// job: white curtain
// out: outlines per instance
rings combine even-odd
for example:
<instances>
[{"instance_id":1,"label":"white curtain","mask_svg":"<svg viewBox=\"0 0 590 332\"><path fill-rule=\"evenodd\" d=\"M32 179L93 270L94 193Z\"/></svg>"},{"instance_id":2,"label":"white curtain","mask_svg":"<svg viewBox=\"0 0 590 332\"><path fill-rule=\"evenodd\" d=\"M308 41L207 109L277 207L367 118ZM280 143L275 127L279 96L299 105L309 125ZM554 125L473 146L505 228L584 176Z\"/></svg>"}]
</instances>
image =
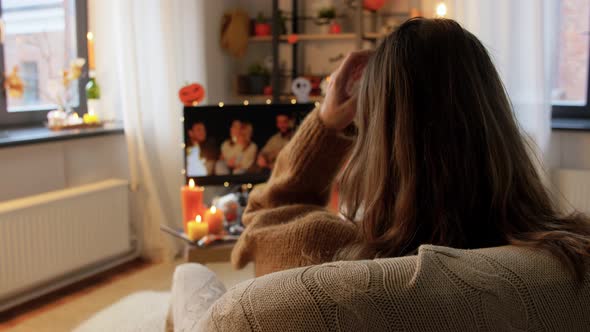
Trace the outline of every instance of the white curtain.
<instances>
[{"instance_id":1,"label":"white curtain","mask_svg":"<svg viewBox=\"0 0 590 332\"><path fill-rule=\"evenodd\" d=\"M187 82L205 82L204 71L203 38L204 28L199 22L204 1L178 0L95 0L90 2L89 10L91 18L90 27L94 30L96 50L97 77L102 89L102 107L106 110L114 111L116 117L124 121L129 159L132 205L132 219L143 256L152 259L168 259L175 253L178 243L159 231L159 225L164 224L179 227L181 223L180 195L179 190L183 182L183 161L181 144L183 140L182 115L182 106L177 97L177 90Z\"/></svg>"},{"instance_id":2,"label":"white curtain","mask_svg":"<svg viewBox=\"0 0 590 332\"><path fill-rule=\"evenodd\" d=\"M521 127L532 140L537 149L536 153L547 168L556 166L557 159L556 152L552 147L550 122L551 116L551 85L553 81L557 47L556 42L559 7L559 0L450 0L449 5L449 17L456 20L478 37L488 49L499 71L512 102Z\"/></svg>"}]
</instances>

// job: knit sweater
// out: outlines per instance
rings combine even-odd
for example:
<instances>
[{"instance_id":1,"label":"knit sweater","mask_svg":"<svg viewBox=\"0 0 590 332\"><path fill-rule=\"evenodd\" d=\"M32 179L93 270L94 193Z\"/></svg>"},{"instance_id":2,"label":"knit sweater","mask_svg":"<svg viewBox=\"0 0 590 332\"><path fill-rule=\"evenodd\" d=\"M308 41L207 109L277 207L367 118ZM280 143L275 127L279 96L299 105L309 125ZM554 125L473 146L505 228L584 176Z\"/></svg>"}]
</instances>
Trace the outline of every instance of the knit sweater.
<instances>
[{"instance_id":1,"label":"knit sweater","mask_svg":"<svg viewBox=\"0 0 590 332\"><path fill-rule=\"evenodd\" d=\"M380 331L590 331L590 270L587 270L585 281L579 284L556 257L544 251L514 246L467 250L427 245L419 247L418 255L395 258L328 263L273 273L237 285L216 301L204 316L191 315L199 319L195 331Z\"/></svg>"},{"instance_id":2,"label":"knit sweater","mask_svg":"<svg viewBox=\"0 0 590 332\"><path fill-rule=\"evenodd\" d=\"M352 139L337 131L326 128L319 117L319 110L314 110L304 121L293 138L280 153L268 183L252 192L242 220L246 228L233 250L231 260L234 267L241 268L251 261L255 262L255 272L257 276L287 269L331 261L337 251L353 241L358 234L356 225L337 216L326 208L334 179L342 164L352 144Z\"/></svg>"}]
</instances>

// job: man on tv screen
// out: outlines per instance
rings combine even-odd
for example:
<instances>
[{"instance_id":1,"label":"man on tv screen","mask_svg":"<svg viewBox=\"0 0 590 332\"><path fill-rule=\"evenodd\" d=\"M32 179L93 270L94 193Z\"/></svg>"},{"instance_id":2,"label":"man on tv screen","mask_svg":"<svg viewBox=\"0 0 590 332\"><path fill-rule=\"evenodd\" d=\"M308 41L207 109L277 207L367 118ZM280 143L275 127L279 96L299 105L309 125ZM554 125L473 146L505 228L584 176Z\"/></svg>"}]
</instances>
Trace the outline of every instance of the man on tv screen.
<instances>
[{"instance_id":1,"label":"man on tv screen","mask_svg":"<svg viewBox=\"0 0 590 332\"><path fill-rule=\"evenodd\" d=\"M276 125L278 132L269 139L262 149L257 159L257 165L264 170L272 170L277 157L279 153L292 137L294 132L293 129L293 118L288 114L278 114L276 117Z\"/></svg>"}]
</instances>

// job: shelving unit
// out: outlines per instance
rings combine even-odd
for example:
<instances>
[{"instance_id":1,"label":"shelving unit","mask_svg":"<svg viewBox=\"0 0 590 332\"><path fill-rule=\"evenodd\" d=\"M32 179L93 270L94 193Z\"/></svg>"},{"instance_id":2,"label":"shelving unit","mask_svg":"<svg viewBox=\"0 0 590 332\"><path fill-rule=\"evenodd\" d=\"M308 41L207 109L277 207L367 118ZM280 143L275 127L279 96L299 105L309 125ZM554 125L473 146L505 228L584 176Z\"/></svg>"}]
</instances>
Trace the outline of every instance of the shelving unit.
<instances>
[{"instance_id":1,"label":"shelving unit","mask_svg":"<svg viewBox=\"0 0 590 332\"><path fill-rule=\"evenodd\" d=\"M277 101L273 100L273 96L269 95L255 95L241 94L237 96L242 100L250 102L268 103L272 103ZM286 95L283 94L279 95L279 102L291 102L295 99L295 95ZM324 100L322 96L309 96L310 102L315 102Z\"/></svg>"},{"instance_id":2,"label":"shelving unit","mask_svg":"<svg viewBox=\"0 0 590 332\"><path fill-rule=\"evenodd\" d=\"M336 34L297 34L297 42L306 41L329 41L336 40L334 41L345 40L353 40L356 38L356 34L352 33L340 33ZM251 36L250 39L251 42L272 42L272 36ZM289 35L279 35L279 41L283 42L287 42Z\"/></svg>"},{"instance_id":3,"label":"shelving unit","mask_svg":"<svg viewBox=\"0 0 590 332\"><path fill-rule=\"evenodd\" d=\"M395 12L385 13L373 12L363 9L361 0L356 1L356 6L352 10L352 15L344 15L353 21L356 26L355 32L330 34L302 33L300 24L315 18L308 16L299 16L299 0L291 0L291 10L292 16L290 20L291 34L278 34L281 29L281 17L279 9L279 0L272 0L272 15L271 24L272 36L250 36L249 43L271 43L272 53L272 65L271 76L272 96L264 95L238 95L243 100L267 102L269 98L272 103L283 102L288 102L295 97L286 94L280 89L282 79L295 78L301 75L298 64L298 47L305 47L306 43L319 42L337 42L341 41L354 42L354 49L360 50L367 41L375 46L379 40L383 39L386 35L377 31L382 19L389 17L410 18L410 12ZM286 75L282 73L279 64L279 48L281 44L291 46L291 73ZM372 18L372 31L364 31L366 15ZM296 35L296 43L289 43L289 35ZM310 96L311 101L320 101L322 96ZM415 4L412 8L420 9L417 1L410 1Z\"/></svg>"}]
</instances>

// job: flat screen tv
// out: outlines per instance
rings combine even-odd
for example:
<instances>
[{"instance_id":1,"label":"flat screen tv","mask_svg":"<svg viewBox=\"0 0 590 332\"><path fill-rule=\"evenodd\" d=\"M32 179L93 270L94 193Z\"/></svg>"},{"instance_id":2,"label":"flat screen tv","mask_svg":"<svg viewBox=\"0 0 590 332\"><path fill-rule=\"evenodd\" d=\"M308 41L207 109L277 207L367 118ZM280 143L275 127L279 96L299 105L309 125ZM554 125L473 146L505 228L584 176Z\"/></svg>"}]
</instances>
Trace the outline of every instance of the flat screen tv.
<instances>
[{"instance_id":1,"label":"flat screen tv","mask_svg":"<svg viewBox=\"0 0 590 332\"><path fill-rule=\"evenodd\" d=\"M199 185L218 185L259 183L267 180L273 168L277 155L293 136L299 125L308 113L316 106L312 103L299 103L295 104L282 104L219 105L184 107L185 172L186 180L193 179Z\"/></svg>"}]
</instances>

